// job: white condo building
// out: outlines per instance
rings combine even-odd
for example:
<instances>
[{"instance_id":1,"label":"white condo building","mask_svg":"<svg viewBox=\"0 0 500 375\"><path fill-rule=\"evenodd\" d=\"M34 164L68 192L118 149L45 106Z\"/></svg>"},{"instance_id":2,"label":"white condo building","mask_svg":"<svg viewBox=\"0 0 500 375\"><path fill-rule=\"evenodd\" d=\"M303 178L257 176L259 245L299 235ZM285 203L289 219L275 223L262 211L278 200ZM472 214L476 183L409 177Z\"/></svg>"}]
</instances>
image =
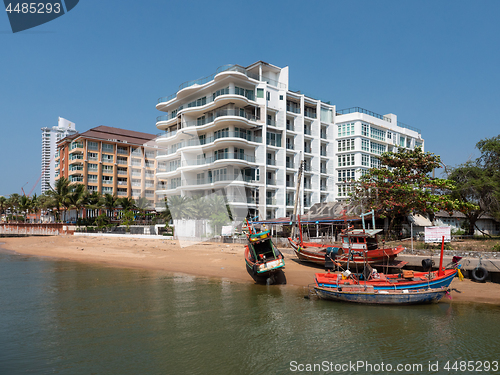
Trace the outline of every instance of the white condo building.
<instances>
[{"instance_id":1,"label":"white condo building","mask_svg":"<svg viewBox=\"0 0 500 375\"><path fill-rule=\"evenodd\" d=\"M75 124L63 118L59 117L58 120L58 125L51 128L46 127L42 128L42 148L41 179L41 194L49 190L47 184L54 187L55 179L55 161L54 161L57 149L56 143L63 138L77 133L75 126Z\"/></svg>"},{"instance_id":2,"label":"white condo building","mask_svg":"<svg viewBox=\"0 0 500 375\"><path fill-rule=\"evenodd\" d=\"M304 171L301 182L300 211L306 210L315 203L346 199L350 188L350 181L360 176L371 167L379 165L377 156L396 147L424 147L420 131L398 122L395 114L381 115L359 108L337 111L335 106L296 91L289 90L289 70L260 61L248 66L230 65L221 67L211 76L181 84L176 93L159 99L156 108L166 114L157 118L156 127L164 132L157 139L159 150L157 158L158 199L174 195L205 195L221 190L232 207L241 207L251 218L267 219L292 216L299 166L304 160Z\"/></svg>"}]
</instances>

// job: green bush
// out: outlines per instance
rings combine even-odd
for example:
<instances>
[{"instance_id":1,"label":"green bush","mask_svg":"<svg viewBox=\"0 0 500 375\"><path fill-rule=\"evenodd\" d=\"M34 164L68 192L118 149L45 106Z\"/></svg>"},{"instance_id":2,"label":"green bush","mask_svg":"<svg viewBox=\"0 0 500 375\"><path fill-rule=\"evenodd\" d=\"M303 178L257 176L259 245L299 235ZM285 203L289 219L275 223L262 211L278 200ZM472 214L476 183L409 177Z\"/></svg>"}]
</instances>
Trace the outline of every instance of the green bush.
<instances>
[{"instance_id":1,"label":"green bush","mask_svg":"<svg viewBox=\"0 0 500 375\"><path fill-rule=\"evenodd\" d=\"M500 251L500 243L495 244L492 248L492 251Z\"/></svg>"}]
</instances>

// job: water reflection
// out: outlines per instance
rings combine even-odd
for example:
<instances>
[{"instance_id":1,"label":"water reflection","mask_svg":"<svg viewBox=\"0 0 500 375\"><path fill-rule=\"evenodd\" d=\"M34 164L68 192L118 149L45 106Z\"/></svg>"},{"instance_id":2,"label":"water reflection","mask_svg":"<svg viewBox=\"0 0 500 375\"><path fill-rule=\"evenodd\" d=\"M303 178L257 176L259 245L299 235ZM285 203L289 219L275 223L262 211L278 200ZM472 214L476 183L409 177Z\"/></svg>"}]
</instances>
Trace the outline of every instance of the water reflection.
<instances>
[{"instance_id":1,"label":"water reflection","mask_svg":"<svg viewBox=\"0 0 500 375\"><path fill-rule=\"evenodd\" d=\"M304 299L303 291L284 286L253 285L154 271L114 268L70 262L45 260L0 253L0 374L25 372L74 374L105 373L135 374L156 373L172 374L193 373L233 374L238 373L264 374L289 372L291 361L306 363L326 361L364 361L394 363L425 363L429 361L458 359L477 360L495 360L498 351L495 345L500 329L496 323L500 315L500 308L462 304L399 307L383 306L363 306Z\"/></svg>"}]
</instances>

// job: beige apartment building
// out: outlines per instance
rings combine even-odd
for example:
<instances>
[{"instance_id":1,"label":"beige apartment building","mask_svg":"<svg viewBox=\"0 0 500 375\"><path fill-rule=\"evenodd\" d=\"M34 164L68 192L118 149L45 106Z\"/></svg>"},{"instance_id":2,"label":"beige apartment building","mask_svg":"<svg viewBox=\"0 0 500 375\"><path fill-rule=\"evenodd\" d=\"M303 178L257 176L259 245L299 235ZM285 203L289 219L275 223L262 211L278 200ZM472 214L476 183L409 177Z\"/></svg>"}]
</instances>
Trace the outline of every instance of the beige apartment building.
<instances>
[{"instance_id":1,"label":"beige apartment building","mask_svg":"<svg viewBox=\"0 0 500 375\"><path fill-rule=\"evenodd\" d=\"M136 200L142 197L148 198L151 208L154 208L155 188L155 177L157 149L154 145L155 135L105 126L100 126L84 132L68 136L57 142L57 150L55 160L55 177L56 181L62 176L68 178L71 183L79 183L84 184L89 192L97 191L102 194L110 194L115 195L119 198L128 197Z\"/></svg>"}]
</instances>

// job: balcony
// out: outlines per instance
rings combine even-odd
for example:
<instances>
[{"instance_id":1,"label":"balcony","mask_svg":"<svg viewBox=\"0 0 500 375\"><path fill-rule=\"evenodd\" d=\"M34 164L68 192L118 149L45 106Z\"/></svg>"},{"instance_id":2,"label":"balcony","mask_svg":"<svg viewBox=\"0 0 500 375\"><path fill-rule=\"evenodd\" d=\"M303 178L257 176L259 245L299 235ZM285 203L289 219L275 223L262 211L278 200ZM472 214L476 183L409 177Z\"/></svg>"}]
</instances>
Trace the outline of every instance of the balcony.
<instances>
[{"instance_id":1,"label":"balcony","mask_svg":"<svg viewBox=\"0 0 500 375\"><path fill-rule=\"evenodd\" d=\"M276 185L276 180L274 179L266 179L266 184L269 185Z\"/></svg>"},{"instance_id":2,"label":"balcony","mask_svg":"<svg viewBox=\"0 0 500 375\"><path fill-rule=\"evenodd\" d=\"M320 151L320 155L326 157L327 155L327 154L326 150L322 149Z\"/></svg>"},{"instance_id":3,"label":"balcony","mask_svg":"<svg viewBox=\"0 0 500 375\"><path fill-rule=\"evenodd\" d=\"M325 185L320 185L320 190L322 191L326 191L327 190L327 186Z\"/></svg>"},{"instance_id":4,"label":"balcony","mask_svg":"<svg viewBox=\"0 0 500 375\"><path fill-rule=\"evenodd\" d=\"M286 129L290 131L293 131L294 133L295 129L295 128L293 124L289 123L286 124Z\"/></svg>"},{"instance_id":5,"label":"balcony","mask_svg":"<svg viewBox=\"0 0 500 375\"><path fill-rule=\"evenodd\" d=\"M262 143L262 137L257 137L249 135L243 132L226 131L220 132L216 135L210 137L194 139L189 140L180 142L175 144L168 147L164 154L158 154L158 156L167 156L176 153L180 149L186 147L200 146L207 145L214 142L219 139L226 138L236 138L245 140L249 142L258 143Z\"/></svg>"},{"instance_id":6,"label":"balcony","mask_svg":"<svg viewBox=\"0 0 500 375\"><path fill-rule=\"evenodd\" d=\"M305 145L304 148L304 152L307 153L312 153L312 149L311 146L307 145Z\"/></svg>"},{"instance_id":7,"label":"balcony","mask_svg":"<svg viewBox=\"0 0 500 375\"><path fill-rule=\"evenodd\" d=\"M320 173L325 174L327 174L327 168L322 166L320 169Z\"/></svg>"},{"instance_id":8,"label":"balcony","mask_svg":"<svg viewBox=\"0 0 500 375\"><path fill-rule=\"evenodd\" d=\"M316 111L305 106L304 115L310 118L312 118L316 119L317 115L316 116Z\"/></svg>"},{"instance_id":9,"label":"balcony","mask_svg":"<svg viewBox=\"0 0 500 375\"><path fill-rule=\"evenodd\" d=\"M320 137L321 139L325 139L325 140L327 139L327 135L326 132L322 131L320 133Z\"/></svg>"},{"instance_id":10,"label":"balcony","mask_svg":"<svg viewBox=\"0 0 500 375\"><path fill-rule=\"evenodd\" d=\"M266 198L266 205L276 205L276 199L274 198Z\"/></svg>"},{"instance_id":11,"label":"balcony","mask_svg":"<svg viewBox=\"0 0 500 375\"><path fill-rule=\"evenodd\" d=\"M215 76L221 73L234 71L243 74L249 78L259 81L260 80L274 86L283 89L287 87L285 85L277 81L268 78L263 76L259 78L259 75L249 72L241 66L235 65L225 65L218 68L215 73L200 79L188 81L183 83L179 86L178 91L194 85L203 85L215 79ZM167 102L173 99L177 96L177 92L169 96L163 97L158 99L158 104Z\"/></svg>"},{"instance_id":12,"label":"balcony","mask_svg":"<svg viewBox=\"0 0 500 375\"><path fill-rule=\"evenodd\" d=\"M289 150L294 150L294 145L291 143L286 143L286 149Z\"/></svg>"},{"instance_id":13,"label":"balcony","mask_svg":"<svg viewBox=\"0 0 500 375\"><path fill-rule=\"evenodd\" d=\"M231 152L225 153L219 153L216 155L211 157L194 160L186 160L182 161L182 166L188 166L203 165L213 163L216 161L230 159L239 160L243 160L248 162L255 163L255 157L250 155L243 154Z\"/></svg>"},{"instance_id":14,"label":"balcony","mask_svg":"<svg viewBox=\"0 0 500 375\"><path fill-rule=\"evenodd\" d=\"M294 162L288 161L286 163L286 168L294 169Z\"/></svg>"},{"instance_id":15,"label":"balcony","mask_svg":"<svg viewBox=\"0 0 500 375\"><path fill-rule=\"evenodd\" d=\"M266 164L272 166L276 166L276 160L274 159L267 159Z\"/></svg>"},{"instance_id":16,"label":"balcony","mask_svg":"<svg viewBox=\"0 0 500 375\"><path fill-rule=\"evenodd\" d=\"M300 114L300 108L299 106L295 106L287 104L286 109L288 112L297 113L295 114Z\"/></svg>"}]
</instances>

